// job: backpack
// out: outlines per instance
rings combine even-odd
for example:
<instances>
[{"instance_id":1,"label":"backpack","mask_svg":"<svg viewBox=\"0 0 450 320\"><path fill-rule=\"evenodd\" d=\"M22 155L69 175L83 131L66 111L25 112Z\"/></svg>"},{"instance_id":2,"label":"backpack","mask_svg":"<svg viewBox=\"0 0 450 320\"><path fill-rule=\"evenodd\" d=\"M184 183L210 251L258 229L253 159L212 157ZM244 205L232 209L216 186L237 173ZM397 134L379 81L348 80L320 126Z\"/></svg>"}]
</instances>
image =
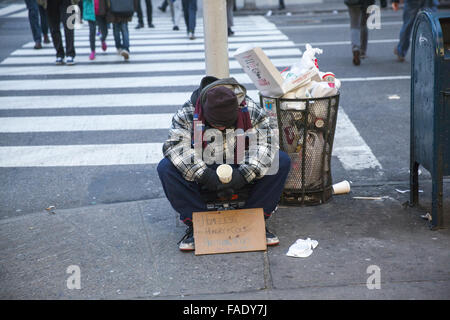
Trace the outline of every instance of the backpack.
<instances>
[{"instance_id":1,"label":"backpack","mask_svg":"<svg viewBox=\"0 0 450 320\"><path fill-rule=\"evenodd\" d=\"M134 12L134 0L110 0L110 8L111 12L115 15L124 16L132 16Z\"/></svg>"}]
</instances>

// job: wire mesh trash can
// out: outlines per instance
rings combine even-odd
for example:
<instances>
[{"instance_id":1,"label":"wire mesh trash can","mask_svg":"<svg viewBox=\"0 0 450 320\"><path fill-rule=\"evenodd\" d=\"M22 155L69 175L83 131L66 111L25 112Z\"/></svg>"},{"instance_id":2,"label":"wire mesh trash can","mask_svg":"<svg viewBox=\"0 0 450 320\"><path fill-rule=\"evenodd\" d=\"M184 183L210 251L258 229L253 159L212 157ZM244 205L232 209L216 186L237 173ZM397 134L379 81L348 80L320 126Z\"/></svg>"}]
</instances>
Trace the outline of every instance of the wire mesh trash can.
<instances>
[{"instance_id":1,"label":"wire mesh trash can","mask_svg":"<svg viewBox=\"0 0 450 320\"><path fill-rule=\"evenodd\" d=\"M318 205L326 202L332 197L332 181L330 164L339 102L339 91L337 95L319 98L297 99L287 99L265 96L260 93L260 103L268 112L272 123L278 127L280 149L288 154L291 160L291 168L282 194L280 203L284 205Z\"/></svg>"}]
</instances>

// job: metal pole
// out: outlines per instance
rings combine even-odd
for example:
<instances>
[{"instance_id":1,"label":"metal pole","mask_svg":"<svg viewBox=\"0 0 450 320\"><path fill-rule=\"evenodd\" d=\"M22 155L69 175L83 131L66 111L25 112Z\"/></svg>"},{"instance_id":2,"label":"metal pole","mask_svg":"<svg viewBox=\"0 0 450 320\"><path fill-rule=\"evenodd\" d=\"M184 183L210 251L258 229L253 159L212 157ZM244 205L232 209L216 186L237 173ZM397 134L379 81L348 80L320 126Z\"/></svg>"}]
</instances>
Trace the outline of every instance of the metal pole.
<instances>
[{"instance_id":1,"label":"metal pole","mask_svg":"<svg viewBox=\"0 0 450 320\"><path fill-rule=\"evenodd\" d=\"M229 77L228 43L227 23L226 0L204 0L203 3L204 38L205 48L206 75L213 76L220 78L225 78Z\"/></svg>"}]
</instances>

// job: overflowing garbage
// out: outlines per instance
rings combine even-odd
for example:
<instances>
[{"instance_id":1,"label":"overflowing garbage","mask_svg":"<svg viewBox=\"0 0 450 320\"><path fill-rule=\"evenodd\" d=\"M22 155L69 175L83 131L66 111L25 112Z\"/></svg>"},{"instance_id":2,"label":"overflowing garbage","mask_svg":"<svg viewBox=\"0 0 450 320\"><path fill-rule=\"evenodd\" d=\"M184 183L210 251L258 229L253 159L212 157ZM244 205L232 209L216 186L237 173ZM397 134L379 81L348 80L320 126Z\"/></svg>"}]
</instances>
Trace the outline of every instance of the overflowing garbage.
<instances>
[{"instance_id":1,"label":"overflowing garbage","mask_svg":"<svg viewBox=\"0 0 450 320\"><path fill-rule=\"evenodd\" d=\"M279 129L280 149L288 154L291 160L291 169L285 185L284 200L293 203L301 201L302 203L309 202L316 204L325 202L332 194L330 165L332 146L336 122L341 82L332 71L323 72L319 69L318 56L324 53L321 48L313 48L310 44L306 44L304 53L296 63L280 72L263 52L261 48L248 46L239 48L234 55L254 84L260 90L261 103L265 108L274 127Z\"/></svg>"}]
</instances>

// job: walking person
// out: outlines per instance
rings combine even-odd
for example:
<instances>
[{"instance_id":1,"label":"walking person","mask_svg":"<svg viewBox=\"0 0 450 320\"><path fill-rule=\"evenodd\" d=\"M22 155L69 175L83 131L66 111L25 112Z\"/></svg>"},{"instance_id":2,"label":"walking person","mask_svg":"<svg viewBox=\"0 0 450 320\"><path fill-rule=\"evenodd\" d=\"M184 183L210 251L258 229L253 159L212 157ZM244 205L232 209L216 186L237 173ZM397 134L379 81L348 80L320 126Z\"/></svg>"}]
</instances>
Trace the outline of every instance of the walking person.
<instances>
[{"instance_id":1,"label":"walking person","mask_svg":"<svg viewBox=\"0 0 450 320\"><path fill-rule=\"evenodd\" d=\"M196 16L197 10L197 0L182 0L182 2L184 17L187 30L187 34L189 38L189 39L194 40L195 38Z\"/></svg>"},{"instance_id":2,"label":"walking person","mask_svg":"<svg viewBox=\"0 0 450 320\"><path fill-rule=\"evenodd\" d=\"M40 24L43 37L43 43L48 44L50 43L49 36L48 37L49 31L48 20L47 16L46 7L46 1L44 0L37 0L39 12L40 20Z\"/></svg>"},{"instance_id":3,"label":"walking person","mask_svg":"<svg viewBox=\"0 0 450 320\"><path fill-rule=\"evenodd\" d=\"M164 13L165 12L168 5L170 5L169 1L171 0L163 0L163 1L159 7L158 8L160 11Z\"/></svg>"},{"instance_id":4,"label":"walking person","mask_svg":"<svg viewBox=\"0 0 450 320\"><path fill-rule=\"evenodd\" d=\"M182 9L181 0L168 0L170 8L173 25L173 29L174 31L178 31L179 29L179 22L181 18L182 13Z\"/></svg>"},{"instance_id":5,"label":"walking person","mask_svg":"<svg viewBox=\"0 0 450 320\"><path fill-rule=\"evenodd\" d=\"M75 54L74 37L73 12L74 11L69 9L70 6L78 4L79 0L49 0L47 3L47 15L54 47L56 51L56 64L59 65L64 64L64 59L66 58L65 64L70 65L75 64ZM61 23L63 24L65 39L65 51L64 49L60 27Z\"/></svg>"},{"instance_id":6,"label":"walking person","mask_svg":"<svg viewBox=\"0 0 450 320\"><path fill-rule=\"evenodd\" d=\"M367 20L369 16L367 12L367 8L375 2L374 0L344 0L344 3L347 5L350 17L351 38L351 42L353 57L352 63L357 66L362 62L360 60L365 58L366 56L368 41L368 35Z\"/></svg>"},{"instance_id":7,"label":"walking person","mask_svg":"<svg viewBox=\"0 0 450 320\"><path fill-rule=\"evenodd\" d=\"M437 0L404 0L403 17L403 24L401 28L399 37L399 41L397 45L394 49L394 53L397 57L397 61L401 62L405 61L405 57L409 49L410 43L411 34L415 19L419 11L427 8L434 12L437 10ZM399 0L392 0L392 9L397 12L399 8Z\"/></svg>"},{"instance_id":8,"label":"walking person","mask_svg":"<svg viewBox=\"0 0 450 320\"><path fill-rule=\"evenodd\" d=\"M130 46L128 24L132 19L133 14L136 10L135 2L132 0L114 0L117 1L121 1L121 6L130 8L130 11L124 12L113 12L111 5L111 0L110 1L110 5L107 10L107 21L113 24L113 31L116 49L117 49L117 53L123 57L125 61L129 61L130 51Z\"/></svg>"},{"instance_id":9,"label":"walking person","mask_svg":"<svg viewBox=\"0 0 450 320\"><path fill-rule=\"evenodd\" d=\"M141 0L137 0L135 3L137 15L138 15L138 24L135 28L135 29L139 29L144 27L143 17L143 13L141 4ZM147 17L148 27L150 28L154 28L154 26L152 22L152 4L151 0L145 0L146 6Z\"/></svg>"},{"instance_id":10,"label":"walking person","mask_svg":"<svg viewBox=\"0 0 450 320\"><path fill-rule=\"evenodd\" d=\"M192 93L191 97L176 113L173 118L168 140L163 145L164 158L158 165L157 170L165 193L174 210L180 213L180 218L187 228L186 234L179 243L179 249L183 251L195 251L194 232L192 218L192 212L207 211L207 205L203 195L212 193L220 197L229 198L241 190L248 190L248 197L243 208L263 208L264 216L266 220L275 212L290 169L290 157L271 144L275 134L264 108L258 105L246 95L246 89L233 78L219 79L208 75L201 80L200 87ZM214 149L220 154L226 154L227 162L232 161L232 180L224 185L215 173L220 161L225 159L220 156L211 162L206 151L208 144L216 142L216 136L221 137L220 142ZM258 144L253 146L238 142L239 135L232 139L228 138L233 131L253 132L257 135L253 141ZM280 242L277 236L266 229L266 245L276 245ZM279 155L278 170L272 174L267 174ZM214 142L209 142L204 138L214 131ZM258 152L247 152L252 148L257 148ZM197 152L197 147L206 152Z\"/></svg>"},{"instance_id":11,"label":"walking person","mask_svg":"<svg viewBox=\"0 0 450 320\"><path fill-rule=\"evenodd\" d=\"M106 51L107 49L106 39L108 35L108 25L106 17L107 11L107 5L106 0L94 0L95 12L96 26L97 24L100 34L101 46L103 51Z\"/></svg>"},{"instance_id":12,"label":"walking person","mask_svg":"<svg viewBox=\"0 0 450 320\"><path fill-rule=\"evenodd\" d=\"M234 31L230 28L234 25L233 22L234 13L233 10L234 4L234 0L226 0L227 18L227 24L228 32L228 36L230 36L234 35Z\"/></svg>"},{"instance_id":13,"label":"walking person","mask_svg":"<svg viewBox=\"0 0 450 320\"><path fill-rule=\"evenodd\" d=\"M34 49L42 49L42 36L44 39L44 43L49 43L48 32L48 26L46 14L45 9L36 2L36 0L25 0L26 5L28 10L28 17L31 30L34 42L35 42Z\"/></svg>"}]
</instances>

